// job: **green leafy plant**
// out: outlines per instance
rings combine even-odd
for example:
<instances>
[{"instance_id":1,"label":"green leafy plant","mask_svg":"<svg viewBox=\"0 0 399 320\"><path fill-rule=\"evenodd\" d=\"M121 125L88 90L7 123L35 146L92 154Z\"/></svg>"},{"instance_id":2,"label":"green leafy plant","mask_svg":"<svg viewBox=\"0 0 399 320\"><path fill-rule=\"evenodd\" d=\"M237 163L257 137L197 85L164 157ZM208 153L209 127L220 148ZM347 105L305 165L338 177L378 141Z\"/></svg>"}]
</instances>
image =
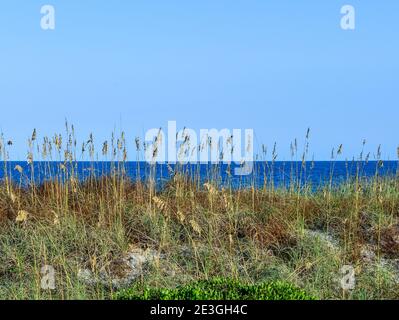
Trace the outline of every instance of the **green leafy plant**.
<instances>
[{"instance_id":1,"label":"green leafy plant","mask_svg":"<svg viewBox=\"0 0 399 320\"><path fill-rule=\"evenodd\" d=\"M202 280L183 286L178 287L174 289L162 289L146 288L141 291L134 287L122 291L116 294L116 299L125 300L313 300L314 298L301 289L294 286L288 283L279 281L266 283L262 283L254 285L243 284L238 281L221 278L216 278L211 280Z\"/></svg>"}]
</instances>

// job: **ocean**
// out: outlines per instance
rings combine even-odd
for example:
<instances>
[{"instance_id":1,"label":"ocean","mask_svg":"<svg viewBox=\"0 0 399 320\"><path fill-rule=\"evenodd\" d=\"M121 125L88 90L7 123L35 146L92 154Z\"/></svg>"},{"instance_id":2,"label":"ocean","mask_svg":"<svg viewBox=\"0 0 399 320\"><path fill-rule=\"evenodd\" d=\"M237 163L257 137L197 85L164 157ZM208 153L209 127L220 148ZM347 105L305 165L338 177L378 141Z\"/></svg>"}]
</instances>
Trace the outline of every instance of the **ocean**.
<instances>
[{"instance_id":1,"label":"ocean","mask_svg":"<svg viewBox=\"0 0 399 320\"><path fill-rule=\"evenodd\" d=\"M234 174L235 169L240 166L233 164L197 164L175 165L161 164L151 165L145 162L91 162L79 161L66 164L62 162L35 162L31 164L24 162L11 162L0 164L0 179L4 180L6 176L15 183L26 187L33 182L37 185L49 180L56 179L62 181L72 174L79 180L83 181L91 177L100 177L109 175L115 172L122 172L132 181L152 179L158 187L162 187L173 176L178 173L184 173L199 183L203 183L211 180L221 184L236 187L250 186L261 187L265 185L277 187L286 187L293 183L303 185L307 184L316 187L331 184L336 185L358 177L365 179L371 178L377 175L381 177L396 177L399 166L399 161L387 161L383 162L371 161L366 162L362 161L317 161L313 162L281 161L272 162L258 161L253 163L253 169L250 174L238 176Z\"/></svg>"}]
</instances>

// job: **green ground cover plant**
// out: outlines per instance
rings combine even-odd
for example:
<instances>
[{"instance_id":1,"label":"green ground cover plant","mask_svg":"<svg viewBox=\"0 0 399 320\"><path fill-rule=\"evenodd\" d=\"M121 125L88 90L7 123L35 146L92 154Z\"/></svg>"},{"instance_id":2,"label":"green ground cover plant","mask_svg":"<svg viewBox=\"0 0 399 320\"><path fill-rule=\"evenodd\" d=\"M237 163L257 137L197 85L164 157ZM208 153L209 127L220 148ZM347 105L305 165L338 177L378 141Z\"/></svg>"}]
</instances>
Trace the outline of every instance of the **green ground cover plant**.
<instances>
[{"instance_id":1,"label":"green ground cover plant","mask_svg":"<svg viewBox=\"0 0 399 320\"><path fill-rule=\"evenodd\" d=\"M189 284L173 289L161 289L145 288L140 294L135 287L121 292L116 295L116 299L127 300L310 300L315 299L302 290L290 284L282 282L274 282L251 285L240 283L239 281L219 278L209 280L204 280Z\"/></svg>"}]
</instances>

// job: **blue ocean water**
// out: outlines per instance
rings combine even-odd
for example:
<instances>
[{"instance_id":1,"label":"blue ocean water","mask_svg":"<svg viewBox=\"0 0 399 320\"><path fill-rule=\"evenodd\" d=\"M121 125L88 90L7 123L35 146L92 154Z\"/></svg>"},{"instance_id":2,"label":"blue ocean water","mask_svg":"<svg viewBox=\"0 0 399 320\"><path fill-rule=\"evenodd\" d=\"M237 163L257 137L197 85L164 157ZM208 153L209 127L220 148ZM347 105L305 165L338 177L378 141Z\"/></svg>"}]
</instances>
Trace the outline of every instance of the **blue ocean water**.
<instances>
[{"instance_id":1,"label":"blue ocean water","mask_svg":"<svg viewBox=\"0 0 399 320\"><path fill-rule=\"evenodd\" d=\"M152 177L158 187L162 187L166 182L178 172L186 174L201 183L211 180L224 184L229 184L233 186L253 186L260 187L273 184L275 187L288 186L293 183L302 184L306 183L314 187L329 184L330 180L334 185L353 179L356 175L366 179L377 175L385 177L397 176L399 161L387 161L383 162L371 161L366 162L354 161L349 162L343 161L333 161L300 162L282 161L271 162L259 161L253 163L253 170L249 175L241 176L234 175L235 169L240 166L233 164L190 164L184 165L170 164L172 165L162 164L151 165L145 162L127 162L123 163L109 162L83 162L78 161L67 164L60 162L35 162L31 165L26 162L7 162L0 166L0 179L4 180L6 176L15 183L27 186L31 183L40 184L46 181L54 179L65 180L72 172L76 178L82 181L91 177L107 176L114 172L122 172L133 181L139 180L146 180Z\"/></svg>"}]
</instances>

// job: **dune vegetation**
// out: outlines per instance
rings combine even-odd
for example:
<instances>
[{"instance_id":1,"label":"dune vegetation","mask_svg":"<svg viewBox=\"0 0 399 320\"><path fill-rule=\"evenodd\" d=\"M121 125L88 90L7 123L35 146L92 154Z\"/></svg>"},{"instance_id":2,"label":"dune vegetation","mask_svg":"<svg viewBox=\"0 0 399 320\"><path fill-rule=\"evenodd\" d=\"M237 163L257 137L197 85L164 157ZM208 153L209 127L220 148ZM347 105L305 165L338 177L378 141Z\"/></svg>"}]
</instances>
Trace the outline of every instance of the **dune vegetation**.
<instances>
[{"instance_id":1,"label":"dune vegetation","mask_svg":"<svg viewBox=\"0 0 399 320\"><path fill-rule=\"evenodd\" d=\"M118 299L123 291L140 298L147 293L172 292L171 296L186 285L219 279L237 280L245 288L282 283L290 288L298 288L303 296L321 299L399 299L399 180L394 176L386 177L377 175L369 180L357 175L338 185L327 182L316 189L294 181L287 186L276 187L266 182L262 187L247 185L238 188L219 184L217 179L209 178L205 183L195 176L170 168L170 180L161 188L157 188L153 180L129 179L123 166L128 160L124 135L104 143L99 157L95 149L92 135L81 147L92 161L107 160L116 161L112 174L103 177L94 175L81 179L73 164L79 159L74 132L67 127L67 137L44 138L40 144L35 130L30 140L27 161L32 166L38 157L42 160L42 170L51 170L53 161L60 161L52 179L38 184L19 165L10 169L8 160L13 141L2 140L0 145L5 174L0 184L0 299ZM49 273L42 266L50 266L54 272L54 287L46 287ZM9 170L21 176L20 180L10 178ZM137 148L141 148L141 142L136 138Z\"/></svg>"}]
</instances>

